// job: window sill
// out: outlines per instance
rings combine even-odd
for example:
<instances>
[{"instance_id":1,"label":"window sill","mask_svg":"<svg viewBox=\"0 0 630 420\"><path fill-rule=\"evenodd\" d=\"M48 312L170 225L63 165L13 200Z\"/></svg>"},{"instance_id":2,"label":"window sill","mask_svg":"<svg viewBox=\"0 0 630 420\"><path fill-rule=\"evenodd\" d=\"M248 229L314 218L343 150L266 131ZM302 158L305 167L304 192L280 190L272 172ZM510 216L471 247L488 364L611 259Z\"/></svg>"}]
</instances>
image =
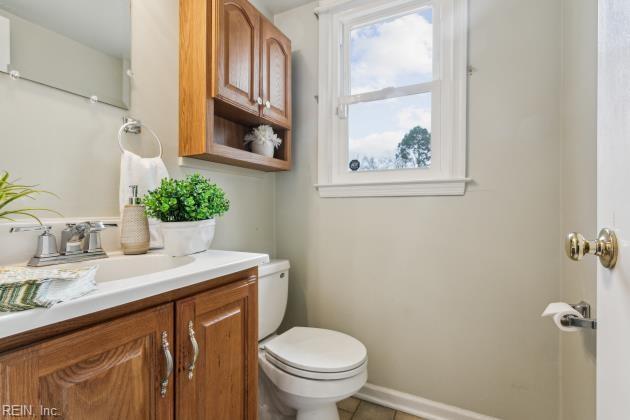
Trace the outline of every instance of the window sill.
<instances>
[{"instance_id":1,"label":"window sill","mask_svg":"<svg viewBox=\"0 0 630 420\"><path fill-rule=\"evenodd\" d=\"M409 181L387 182L354 183L322 184L315 185L319 192L321 198L369 197L396 197L419 196L461 196L465 194L466 188L466 184L472 181L470 178L457 178L455 179L442 179Z\"/></svg>"}]
</instances>

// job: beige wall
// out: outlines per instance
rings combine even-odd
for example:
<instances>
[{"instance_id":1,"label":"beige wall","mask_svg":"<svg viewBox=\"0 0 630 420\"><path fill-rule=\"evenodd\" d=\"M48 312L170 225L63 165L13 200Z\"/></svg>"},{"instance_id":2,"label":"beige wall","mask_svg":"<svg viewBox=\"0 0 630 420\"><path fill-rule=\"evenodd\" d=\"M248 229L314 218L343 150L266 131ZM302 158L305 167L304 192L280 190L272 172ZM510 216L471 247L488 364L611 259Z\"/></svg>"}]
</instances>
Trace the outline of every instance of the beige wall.
<instances>
[{"instance_id":1,"label":"beige wall","mask_svg":"<svg viewBox=\"0 0 630 420\"><path fill-rule=\"evenodd\" d=\"M562 105L564 125L562 206L562 219L563 233L578 231L592 239L597 235L596 214L596 151L597 75L597 0L562 0L563 32L563 80ZM575 334L561 334L560 348L561 370L561 398L562 418L566 420L595 420L595 379L596 334L593 330ZM593 305L592 316L596 317L596 258L586 259L577 264L563 257L562 300L572 303L585 300Z\"/></svg>"},{"instance_id":2,"label":"beige wall","mask_svg":"<svg viewBox=\"0 0 630 420\"><path fill-rule=\"evenodd\" d=\"M128 113L103 104L92 105L85 99L26 81L13 81L7 76L0 73L0 170L7 170L27 183L36 183L61 195L61 201L51 197L42 197L37 204L55 208L68 217L79 216L92 217L117 215L117 194L119 178L119 152L115 137L123 115L128 114L143 120L159 134L164 145L164 158L172 176L178 177L198 169L178 167L178 2L169 0L133 1L132 19L132 59L135 76L132 86L132 108ZM274 252L274 175L194 161L201 169L202 173L224 187L232 203L231 211L219 220L214 247L219 248ZM143 141L150 142L150 137L143 137Z\"/></svg>"},{"instance_id":3,"label":"beige wall","mask_svg":"<svg viewBox=\"0 0 630 420\"><path fill-rule=\"evenodd\" d=\"M294 85L295 171L277 176L277 255L291 259L292 271L289 309L286 325L299 324L333 328L352 334L365 343L370 356L369 382L508 420L557 419L559 411L559 335L557 329L539 316L546 304L560 297L561 258L560 167L561 156L560 85L561 8L559 0L470 0L470 62L476 71L470 79L469 112L469 176L475 180L464 197L320 199L313 186L316 182L316 83L317 23L310 5L276 16L276 22L293 40Z\"/></svg>"}]
</instances>

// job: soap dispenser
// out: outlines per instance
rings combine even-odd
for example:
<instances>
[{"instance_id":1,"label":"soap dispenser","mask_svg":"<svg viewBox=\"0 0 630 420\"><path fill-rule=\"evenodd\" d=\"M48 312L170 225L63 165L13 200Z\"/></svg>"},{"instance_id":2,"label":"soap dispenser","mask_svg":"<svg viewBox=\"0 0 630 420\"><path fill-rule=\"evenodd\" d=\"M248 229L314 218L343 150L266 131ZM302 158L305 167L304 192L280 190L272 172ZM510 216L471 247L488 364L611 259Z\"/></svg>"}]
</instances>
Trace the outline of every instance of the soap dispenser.
<instances>
[{"instance_id":1,"label":"soap dispenser","mask_svg":"<svg viewBox=\"0 0 630 420\"><path fill-rule=\"evenodd\" d=\"M141 204L140 198L138 196L138 185L130 185L130 193L129 202L123 209L121 232L121 247L124 254L129 255L146 254L149 249L150 240L148 220L145 210L145 206Z\"/></svg>"}]
</instances>

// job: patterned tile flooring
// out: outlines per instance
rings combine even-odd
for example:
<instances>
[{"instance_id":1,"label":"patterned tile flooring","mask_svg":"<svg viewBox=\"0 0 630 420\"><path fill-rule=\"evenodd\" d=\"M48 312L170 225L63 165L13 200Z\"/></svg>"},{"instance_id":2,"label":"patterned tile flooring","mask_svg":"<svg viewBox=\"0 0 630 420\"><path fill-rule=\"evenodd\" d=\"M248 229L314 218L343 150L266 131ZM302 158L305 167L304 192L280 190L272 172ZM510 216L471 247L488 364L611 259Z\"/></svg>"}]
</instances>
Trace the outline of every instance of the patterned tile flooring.
<instances>
[{"instance_id":1,"label":"patterned tile flooring","mask_svg":"<svg viewBox=\"0 0 630 420\"><path fill-rule=\"evenodd\" d=\"M337 404L340 420L423 420L421 418L392 409L384 407L352 397L347 399L342 401Z\"/></svg>"}]
</instances>

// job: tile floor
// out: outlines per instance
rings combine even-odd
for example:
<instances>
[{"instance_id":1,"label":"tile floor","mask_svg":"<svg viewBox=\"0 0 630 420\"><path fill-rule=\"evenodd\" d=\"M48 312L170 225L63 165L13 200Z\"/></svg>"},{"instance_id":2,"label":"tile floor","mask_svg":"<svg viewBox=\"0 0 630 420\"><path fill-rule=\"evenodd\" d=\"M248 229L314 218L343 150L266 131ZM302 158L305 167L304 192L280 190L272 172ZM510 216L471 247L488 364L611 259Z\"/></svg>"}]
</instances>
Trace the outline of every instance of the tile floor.
<instances>
[{"instance_id":1,"label":"tile floor","mask_svg":"<svg viewBox=\"0 0 630 420\"><path fill-rule=\"evenodd\" d=\"M392 409L384 407L352 397L347 399L342 401L337 404L340 420L423 420L421 418Z\"/></svg>"}]
</instances>

